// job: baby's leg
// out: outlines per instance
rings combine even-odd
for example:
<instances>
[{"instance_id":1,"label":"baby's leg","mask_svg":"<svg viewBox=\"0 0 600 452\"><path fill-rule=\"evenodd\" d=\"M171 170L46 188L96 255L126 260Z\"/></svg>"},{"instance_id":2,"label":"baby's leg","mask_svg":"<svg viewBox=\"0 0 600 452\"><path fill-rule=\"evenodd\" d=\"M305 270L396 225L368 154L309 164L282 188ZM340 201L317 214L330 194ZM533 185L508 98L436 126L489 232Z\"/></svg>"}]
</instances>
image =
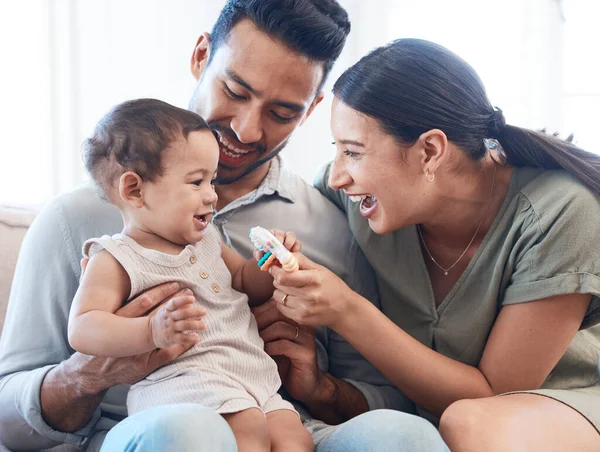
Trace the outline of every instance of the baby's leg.
<instances>
[{"instance_id":1,"label":"baby's leg","mask_svg":"<svg viewBox=\"0 0 600 452\"><path fill-rule=\"evenodd\" d=\"M302 424L297 413L293 411L284 409L269 412L266 416L272 452L314 452L314 443L311 435Z\"/></svg>"},{"instance_id":2,"label":"baby's leg","mask_svg":"<svg viewBox=\"0 0 600 452\"><path fill-rule=\"evenodd\" d=\"M223 416L231 428L234 434L239 452L270 452L270 441L267 426L267 422L264 414L259 408L251 408L235 413L223 414Z\"/></svg>"}]
</instances>

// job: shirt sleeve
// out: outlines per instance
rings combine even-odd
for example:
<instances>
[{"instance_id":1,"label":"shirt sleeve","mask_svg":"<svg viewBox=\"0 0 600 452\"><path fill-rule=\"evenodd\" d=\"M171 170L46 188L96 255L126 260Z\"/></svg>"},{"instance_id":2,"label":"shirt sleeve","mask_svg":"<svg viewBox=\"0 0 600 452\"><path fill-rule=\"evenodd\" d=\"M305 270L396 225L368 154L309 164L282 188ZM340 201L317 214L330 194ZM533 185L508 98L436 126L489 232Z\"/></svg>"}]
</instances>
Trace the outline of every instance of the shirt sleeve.
<instances>
[{"instance_id":1,"label":"shirt sleeve","mask_svg":"<svg viewBox=\"0 0 600 452\"><path fill-rule=\"evenodd\" d=\"M78 432L70 433L56 431L44 422L41 414L40 389L45 375L56 365L70 356L72 352L68 345L66 336L69 307L77 289L79 274L79 249L75 250L66 233L64 218L59 201L55 201L47 206L38 216L30 228L23 242L15 271L6 319L0 342L0 443L15 450L39 450L65 442L82 445L101 413L98 409L89 424Z\"/></svg>"},{"instance_id":2,"label":"shirt sleeve","mask_svg":"<svg viewBox=\"0 0 600 452\"><path fill-rule=\"evenodd\" d=\"M522 215L526 216L522 226L523 231L516 243L515 251L516 259L513 272L502 301L503 306L537 300L560 295L579 293L592 295L592 299L581 328L588 328L600 322L600 260L598 256L597 244L600 233L600 200L589 191L580 191L564 197L547 205L536 206L524 196Z\"/></svg>"}]
</instances>

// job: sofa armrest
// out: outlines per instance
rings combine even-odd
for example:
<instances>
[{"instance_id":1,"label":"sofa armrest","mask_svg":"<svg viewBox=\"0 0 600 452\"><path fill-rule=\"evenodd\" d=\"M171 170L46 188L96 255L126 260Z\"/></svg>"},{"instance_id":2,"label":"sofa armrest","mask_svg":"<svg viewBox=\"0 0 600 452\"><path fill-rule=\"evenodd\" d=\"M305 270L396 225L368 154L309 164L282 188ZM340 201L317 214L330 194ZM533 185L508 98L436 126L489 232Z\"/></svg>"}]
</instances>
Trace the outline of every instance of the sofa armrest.
<instances>
[{"instance_id":1,"label":"sofa armrest","mask_svg":"<svg viewBox=\"0 0 600 452\"><path fill-rule=\"evenodd\" d=\"M14 272L18 256L22 241L29 227L33 221L37 213L37 209L29 208L22 208L10 206L0 205L0 336L2 331Z\"/></svg>"}]
</instances>

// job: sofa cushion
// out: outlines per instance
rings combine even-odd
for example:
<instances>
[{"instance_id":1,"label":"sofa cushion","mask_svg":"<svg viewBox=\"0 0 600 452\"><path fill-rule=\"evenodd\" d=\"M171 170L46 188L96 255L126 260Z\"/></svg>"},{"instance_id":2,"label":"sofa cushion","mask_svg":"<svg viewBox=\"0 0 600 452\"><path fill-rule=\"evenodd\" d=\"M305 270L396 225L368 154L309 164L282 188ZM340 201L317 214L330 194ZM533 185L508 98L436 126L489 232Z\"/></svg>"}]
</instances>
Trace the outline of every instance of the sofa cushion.
<instances>
[{"instance_id":1,"label":"sofa cushion","mask_svg":"<svg viewBox=\"0 0 600 452\"><path fill-rule=\"evenodd\" d=\"M27 230L30 225L37 214L37 210L0 205L0 335L3 325L13 276L21 244Z\"/></svg>"}]
</instances>

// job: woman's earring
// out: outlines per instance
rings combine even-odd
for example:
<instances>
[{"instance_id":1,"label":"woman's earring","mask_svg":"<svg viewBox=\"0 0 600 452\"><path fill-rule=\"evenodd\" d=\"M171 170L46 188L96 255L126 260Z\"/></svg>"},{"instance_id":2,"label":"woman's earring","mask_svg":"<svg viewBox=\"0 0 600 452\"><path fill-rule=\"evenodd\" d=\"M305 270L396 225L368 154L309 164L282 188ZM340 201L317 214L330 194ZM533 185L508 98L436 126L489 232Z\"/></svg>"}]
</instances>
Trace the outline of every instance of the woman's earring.
<instances>
[{"instance_id":1,"label":"woman's earring","mask_svg":"<svg viewBox=\"0 0 600 452\"><path fill-rule=\"evenodd\" d=\"M435 177L434 173L429 173L429 171L427 168L425 171L425 175L427 182L432 183L434 182Z\"/></svg>"}]
</instances>

